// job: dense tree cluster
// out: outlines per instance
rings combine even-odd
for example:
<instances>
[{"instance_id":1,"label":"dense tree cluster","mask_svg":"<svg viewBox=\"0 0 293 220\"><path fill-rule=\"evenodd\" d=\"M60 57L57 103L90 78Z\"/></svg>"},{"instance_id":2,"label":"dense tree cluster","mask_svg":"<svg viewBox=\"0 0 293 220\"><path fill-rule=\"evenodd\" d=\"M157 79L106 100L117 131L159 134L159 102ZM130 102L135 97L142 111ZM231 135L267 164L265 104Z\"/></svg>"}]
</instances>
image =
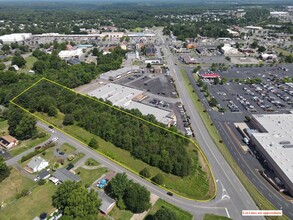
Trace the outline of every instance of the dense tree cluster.
<instances>
[{"instance_id":1,"label":"dense tree cluster","mask_svg":"<svg viewBox=\"0 0 293 220\"><path fill-rule=\"evenodd\" d=\"M8 116L8 122L9 128L8 126L9 133L17 138L17 139L22 140L28 139L34 137L36 137L37 133L36 124L36 119L32 116L17 107L11 106Z\"/></svg>"},{"instance_id":2,"label":"dense tree cluster","mask_svg":"<svg viewBox=\"0 0 293 220\"><path fill-rule=\"evenodd\" d=\"M0 158L0 182L1 182L10 175L10 170L7 166L5 162L3 157L1 155Z\"/></svg>"},{"instance_id":3,"label":"dense tree cluster","mask_svg":"<svg viewBox=\"0 0 293 220\"><path fill-rule=\"evenodd\" d=\"M52 202L53 206L63 213L62 218L67 219L85 219L92 220L97 219L98 209L101 204L100 198L99 200L98 195L94 190L88 191L85 187L78 183L69 181L67 181L60 185L55 193L52 198Z\"/></svg>"},{"instance_id":4,"label":"dense tree cluster","mask_svg":"<svg viewBox=\"0 0 293 220\"><path fill-rule=\"evenodd\" d=\"M98 102L87 98L44 80L25 93L14 101L32 112L36 111L47 112L47 109L43 107L51 106L66 114L70 114L74 116L75 123L79 126L109 142L121 148L129 151L135 157L142 160L150 165L155 166L166 172L181 176L186 176L190 174L191 168L191 160L185 147L189 144L188 140L165 130L145 122L118 110L108 106L101 100ZM153 115L144 116L137 110L125 110L132 114L143 118L148 121L158 124ZM112 103L106 102L110 105Z\"/></svg>"},{"instance_id":5,"label":"dense tree cluster","mask_svg":"<svg viewBox=\"0 0 293 220\"><path fill-rule=\"evenodd\" d=\"M118 202L117 205L118 203L119 208L124 209L124 208L131 211L135 213L140 213L144 211L149 209L151 205L150 204L149 199L150 201L150 193L145 187L133 182L132 180L128 180L126 174L124 173L118 173L109 183L106 187L105 190L110 196Z\"/></svg>"},{"instance_id":6,"label":"dense tree cluster","mask_svg":"<svg viewBox=\"0 0 293 220\"><path fill-rule=\"evenodd\" d=\"M179 220L178 216L173 211L168 208L164 207L160 208L154 215L151 215L147 216L146 220Z\"/></svg>"}]
</instances>

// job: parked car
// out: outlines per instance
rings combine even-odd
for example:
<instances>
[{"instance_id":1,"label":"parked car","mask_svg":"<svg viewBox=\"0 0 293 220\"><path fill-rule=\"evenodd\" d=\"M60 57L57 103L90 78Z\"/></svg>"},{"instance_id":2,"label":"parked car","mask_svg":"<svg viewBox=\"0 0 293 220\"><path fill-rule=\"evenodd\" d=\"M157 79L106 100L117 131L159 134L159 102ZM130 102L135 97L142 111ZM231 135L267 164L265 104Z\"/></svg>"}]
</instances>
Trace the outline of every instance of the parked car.
<instances>
[{"instance_id":1,"label":"parked car","mask_svg":"<svg viewBox=\"0 0 293 220\"><path fill-rule=\"evenodd\" d=\"M65 169L70 170L75 166L71 163L70 162L67 168Z\"/></svg>"},{"instance_id":2,"label":"parked car","mask_svg":"<svg viewBox=\"0 0 293 220\"><path fill-rule=\"evenodd\" d=\"M37 146L36 148L35 146L35 150L37 150L41 148L41 146Z\"/></svg>"},{"instance_id":3,"label":"parked car","mask_svg":"<svg viewBox=\"0 0 293 220\"><path fill-rule=\"evenodd\" d=\"M62 152L59 152L60 155L64 155L65 153L61 151Z\"/></svg>"},{"instance_id":4,"label":"parked car","mask_svg":"<svg viewBox=\"0 0 293 220\"><path fill-rule=\"evenodd\" d=\"M173 196L173 193L171 192L167 192L167 195L172 196Z\"/></svg>"}]
</instances>

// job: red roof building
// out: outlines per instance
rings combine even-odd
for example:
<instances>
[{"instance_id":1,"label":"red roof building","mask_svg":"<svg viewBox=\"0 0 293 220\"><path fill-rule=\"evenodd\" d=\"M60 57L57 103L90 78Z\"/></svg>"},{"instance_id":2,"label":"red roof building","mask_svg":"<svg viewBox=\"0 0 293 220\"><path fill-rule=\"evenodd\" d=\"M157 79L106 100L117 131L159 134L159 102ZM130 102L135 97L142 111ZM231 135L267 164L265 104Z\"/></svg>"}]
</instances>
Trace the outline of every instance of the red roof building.
<instances>
[{"instance_id":1,"label":"red roof building","mask_svg":"<svg viewBox=\"0 0 293 220\"><path fill-rule=\"evenodd\" d=\"M209 79L220 78L220 75L219 74L211 73L206 73L199 75L202 77L200 78Z\"/></svg>"}]
</instances>

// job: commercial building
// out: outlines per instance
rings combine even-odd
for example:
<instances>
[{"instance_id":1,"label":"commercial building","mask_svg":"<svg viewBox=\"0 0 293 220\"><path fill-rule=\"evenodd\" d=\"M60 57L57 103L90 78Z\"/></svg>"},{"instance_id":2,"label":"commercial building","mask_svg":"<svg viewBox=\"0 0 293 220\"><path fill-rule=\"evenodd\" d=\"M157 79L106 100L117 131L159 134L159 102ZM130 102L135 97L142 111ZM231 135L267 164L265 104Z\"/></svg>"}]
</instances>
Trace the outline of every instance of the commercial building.
<instances>
[{"instance_id":1,"label":"commercial building","mask_svg":"<svg viewBox=\"0 0 293 220\"><path fill-rule=\"evenodd\" d=\"M80 48L73 50L64 50L60 51L58 55L61 59L76 58L80 58L83 54L83 50Z\"/></svg>"},{"instance_id":2,"label":"commercial building","mask_svg":"<svg viewBox=\"0 0 293 220\"><path fill-rule=\"evenodd\" d=\"M251 121L254 126L260 133L252 133L250 137L251 137L251 142L255 145L257 150L261 153L274 173L283 183L290 194L293 195L293 133L293 113L289 114L267 114L253 115Z\"/></svg>"},{"instance_id":3,"label":"commercial building","mask_svg":"<svg viewBox=\"0 0 293 220\"><path fill-rule=\"evenodd\" d=\"M120 38L124 36L124 32L102 32L100 35L101 38L107 37L112 38Z\"/></svg>"},{"instance_id":4,"label":"commercial building","mask_svg":"<svg viewBox=\"0 0 293 220\"><path fill-rule=\"evenodd\" d=\"M140 67L138 66L131 66L129 67L124 67L116 70L112 70L107 72L100 75L100 79L112 81L116 80L122 77L132 73L138 73L140 71Z\"/></svg>"},{"instance_id":5,"label":"commercial building","mask_svg":"<svg viewBox=\"0 0 293 220\"><path fill-rule=\"evenodd\" d=\"M21 42L31 38L32 36L32 34L30 33L16 33L12 34L0 36L0 41L1 39L4 44L8 44L14 42Z\"/></svg>"},{"instance_id":6,"label":"commercial building","mask_svg":"<svg viewBox=\"0 0 293 220\"><path fill-rule=\"evenodd\" d=\"M275 12L270 12L270 15L273 17L285 17L289 16L289 12L279 11L273 11Z\"/></svg>"},{"instance_id":7,"label":"commercial building","mask_svg":"<svg viewBox=\"0 0 293 220\"><path fill-rule=\"evenodd\" d=\"M220 78L220 75L215 73L202 73L204 74L200 74L200 77L203 79L211 79Z\"/></svg>"},{"instance_id":8,"label":"commercial building","mask_svg":"<svg viewBox=\"0 0 293 220\"><path fill-rule=\"evenodd\" d=\"M170 126L172 122L176 121L176 117L173 112L157 108L140 102L147 97L143 91L125 86L120 85L112 83L108 84L94 90L88 94L95 97L100 98L111 101L113 105L125 108L126 109L137 109L144 115L150 114L155 116L156 120L166 125Z\"/></svg>"},{"instance_id":9,"label":"commercial building","mask_svg":"<svg viewBox=\"0 0 293 220\"><path fill-rule=\"evenodd\" d=\"M221 48L221 52L225 55L235 55L239 53L237 48L233 48L230 44L223 44L225 45Z\"/></svg>"}]
</instances>

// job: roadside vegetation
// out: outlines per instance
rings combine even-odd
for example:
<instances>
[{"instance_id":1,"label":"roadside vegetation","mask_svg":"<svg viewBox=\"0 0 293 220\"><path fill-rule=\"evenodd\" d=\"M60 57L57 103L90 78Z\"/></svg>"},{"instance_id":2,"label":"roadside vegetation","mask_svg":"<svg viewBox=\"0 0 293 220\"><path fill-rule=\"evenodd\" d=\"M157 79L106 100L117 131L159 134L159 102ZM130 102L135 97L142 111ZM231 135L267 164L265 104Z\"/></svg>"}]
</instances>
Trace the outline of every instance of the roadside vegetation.
<instances>
[{"instance_id":1,"label":"roadside vegetation","mask_svg":"<svg viewBox=\"0 0 293 220\"><path fill-rule=\"evenodd\" d=\"M94 101L90 99L87 99L68 90L59 88L61 87L45 81L38 84L43 87L40 91L37 85L19 97L15 101L17 104L26 108L33 112L40 110L44 113L36 112L35 115L63 130L78 139L87 144L91 142L93 138L97 140L98 144L97 150L137 173L146 167L150 170L152 178L160 173L164 176L163 182L157 183L183 196L196 199L210 199L214 194L215 190L212 184L210 172L202 157L198 152L196 147L186 139L168 131L138 119L125 113L101 104L101 100ZM155 120L153 116L142 116L140 112L133 110L129 112L145 119L159 125ZM74 121L72 125L64 126L64 121L66 114L70 114L74 116ZM57 111L56 117L49 117L47 111L52 105ZM41 110L38 106L38 102L32 101L31 97L40 97L39 103L43 103ZM50 97L60 97L62 99L57 99L60 104ZM136 134L141 133L142 128L144 131L144 137ZM114 142L119 148L116 147L109 142ZM50 93L49 101L45 101ZM43 91L46 94L39 94ZM60 110L64 112L61 115ZM102 136L102 139L96 135ZM140 147L133 147L131 146L142 146ZM197 187L188 187L191 185ZM22 100L26 100L25 104ZM60 105L60 109L56 108Z\"/></svg>"}]
</instances>

